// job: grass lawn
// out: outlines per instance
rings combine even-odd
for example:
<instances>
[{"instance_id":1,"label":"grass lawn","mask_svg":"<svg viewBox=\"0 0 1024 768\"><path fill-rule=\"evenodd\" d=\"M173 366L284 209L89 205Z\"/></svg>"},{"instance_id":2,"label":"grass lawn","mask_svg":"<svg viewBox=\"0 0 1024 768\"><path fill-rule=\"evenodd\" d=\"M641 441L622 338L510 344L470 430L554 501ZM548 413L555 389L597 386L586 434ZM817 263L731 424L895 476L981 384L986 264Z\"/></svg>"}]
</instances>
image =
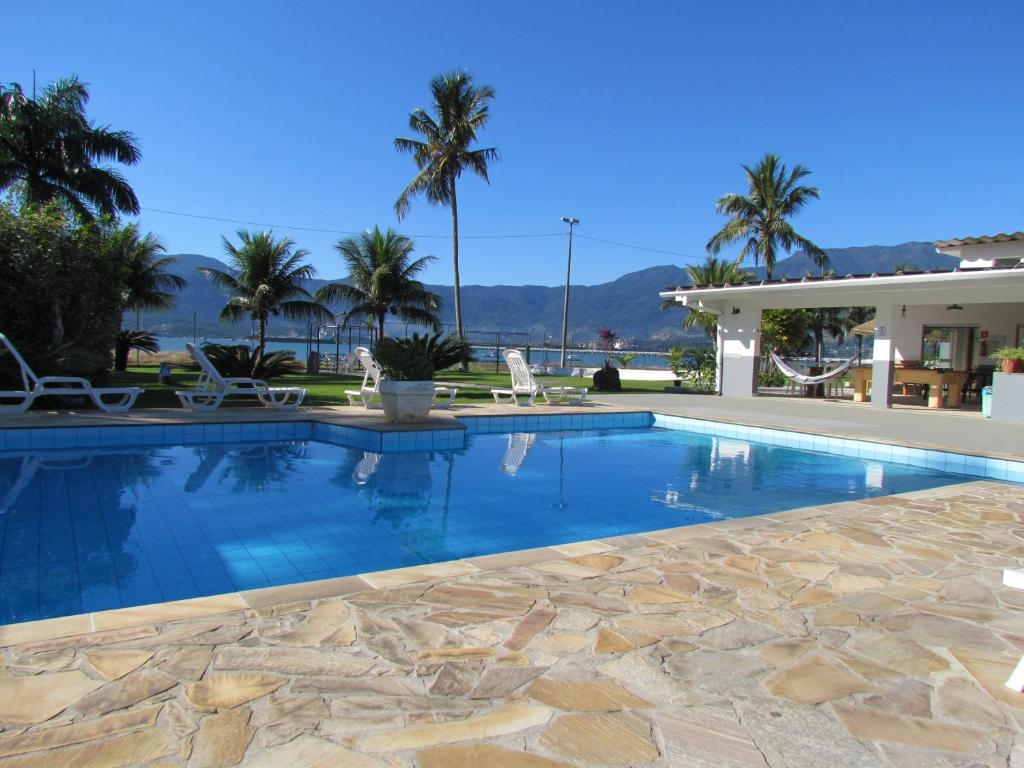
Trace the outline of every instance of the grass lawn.
<instances>
[{"instance_id":1,"label":"grass lawn","mask_svg":"<svg viewBox=\"0 0 1024 768\"><path fill-rule=\"evenodd\" d=\"M136 407L179 407L179 402L174 393L175 389L192 388L199 372L183 368L172 368L172 384L163 385L157 383L158 366L129 366L125 373L112 372L109 378L108 386L140 386L146 390L138 399ZM358 387L361 376L329 373L314 375L301 373L287 375L270 381L271 386L295 386L307 388L306 405L345 405L348 401L342 391ZM491 371L473 370L466 372L451 370L438 373L435 380L454 383L461 388L455 403L472 404L485 404L493 401L489 387L510 387L509 374ZM623 393L656 393L662 391L665 382L625 381L623 385ZM560 385L591 386L590 379L545 376L537 378L545 384ZM252 405L256 400L235 398L226 400L223 407Z\"/></svg>"}]
</instances>

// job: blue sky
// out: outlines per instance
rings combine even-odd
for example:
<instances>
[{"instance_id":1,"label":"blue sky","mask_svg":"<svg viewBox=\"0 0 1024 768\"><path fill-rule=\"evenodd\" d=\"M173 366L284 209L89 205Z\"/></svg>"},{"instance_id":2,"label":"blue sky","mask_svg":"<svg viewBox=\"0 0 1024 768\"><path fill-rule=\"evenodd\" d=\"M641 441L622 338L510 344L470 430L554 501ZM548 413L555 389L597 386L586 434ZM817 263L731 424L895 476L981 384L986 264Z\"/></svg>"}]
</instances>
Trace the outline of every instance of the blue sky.
<instances>
[{"instance_id":1,"label":"blue sky","mask_svg":"<svg viewBox=\"0 0 1024 768\"><path fill-rule=\"evenodd\" d=\"M451 241L426 237L450 232L449 212L421 203L398 225L392 203L415 171L410 157L395 154L390 140L405 133L408 111L428 104L428 81L436 72L463 67L498 90L491 125L480 138L502 152L490 185L467 177L460 185L460 224L465 236L561 233L561 215L581 218L578 234L685 254L672 256L580 239L574 245L573 282L598 283L647 266L701 260L705 242L721 223L713 203L724 192L743 191L741 163L752 163L767 150L810 167L823 196L797 219L798 229L824 247L896 243L1020 229L1022 216L1024 107L1019 99L1024 49L1009 31L1024 26L1024 4L1007 2L641 2L400 3L396 2L185 2L168 3L17 3L6 9L0 81L44 82L75 72L92 85L91 113L97 121L133 131L142 143L143 162L126 172L145 208L335 230L390 226L417 237L418 252L438 255L426 278L451 283ZM461 243L463 283L559 284L564 278L565 237L466 239ZM146 211L141 226L160 234L170 251L221 255L220 237L237 226ZM342 275L333 234L277 229L304 246L325 278Z\"/></svg>"}]
</instances>

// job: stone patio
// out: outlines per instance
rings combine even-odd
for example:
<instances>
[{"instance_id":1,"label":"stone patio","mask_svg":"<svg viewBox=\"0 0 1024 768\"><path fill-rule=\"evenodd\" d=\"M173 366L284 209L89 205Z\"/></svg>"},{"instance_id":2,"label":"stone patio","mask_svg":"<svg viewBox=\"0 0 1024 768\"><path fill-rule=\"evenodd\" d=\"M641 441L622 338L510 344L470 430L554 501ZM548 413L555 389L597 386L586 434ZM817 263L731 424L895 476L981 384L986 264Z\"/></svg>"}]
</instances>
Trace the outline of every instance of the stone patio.
<instances>
[{"instance_id":1,"label":"stone patio","mask_svg":"<svg viewBox=\"0 0 1024 768\"><path fill-rule=\"evenodd\" d=\"M1024 648L1024 593L1001 587L1001 570L1024 559L1024 498L1018 485L974 481L930 491L301 585L101 614L0 628L0 767L161 765L218 766L420 766L774 766L1024 766L1024 697L1002 686Z\"/></svg>"}]
</instances>

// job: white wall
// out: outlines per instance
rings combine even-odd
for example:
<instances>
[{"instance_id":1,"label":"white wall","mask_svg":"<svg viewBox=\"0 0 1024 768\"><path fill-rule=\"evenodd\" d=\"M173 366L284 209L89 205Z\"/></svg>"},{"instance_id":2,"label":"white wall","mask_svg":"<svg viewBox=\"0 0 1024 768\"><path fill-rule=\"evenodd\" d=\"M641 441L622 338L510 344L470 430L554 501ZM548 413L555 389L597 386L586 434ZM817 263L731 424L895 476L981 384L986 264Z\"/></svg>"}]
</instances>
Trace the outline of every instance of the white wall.
<instances>
[{"instance_id":1,"label":"white wall","mask_svg":"<svg viewBox=\"0 0 1024 768\"><path fill-rule=\"evenodd\" d=\"M1012 347L1015 343L1017 324L1024 324L1024 303L1012 304L983 304L971 305L964 303L964 311L946 310L946 305L907 306L905 318L901 312L901 305L896 306L892 326L892 333L895 346L895 361L900 362L905 360L916 361L921 360L923 332L925 326L949 326L972 327L989 333L988 357L979 355L981 333L975 332L974 364L996 364L991 356L999 345L992 340L992 336L1005 335L1005 344Z\"/></svg>"}]
</instances>

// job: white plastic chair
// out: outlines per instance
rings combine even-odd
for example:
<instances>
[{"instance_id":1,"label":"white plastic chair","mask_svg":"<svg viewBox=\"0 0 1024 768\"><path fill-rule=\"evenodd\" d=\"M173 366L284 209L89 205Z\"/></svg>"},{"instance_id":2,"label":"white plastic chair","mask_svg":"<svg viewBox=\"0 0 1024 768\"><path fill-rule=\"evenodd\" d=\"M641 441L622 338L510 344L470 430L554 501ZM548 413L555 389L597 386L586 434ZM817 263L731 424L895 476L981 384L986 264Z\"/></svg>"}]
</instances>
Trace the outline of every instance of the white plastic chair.
<instances>
[{"instance_id":1,"label":"white plastic chair","mask_svg":"<svg viewBox=\"0 0 1024 768\"><path fill-rule=\"evenodd\" d=\"M533 405L538 395L542 395L548 404L557 403L584 403L588 391L587 387L563 386L544 386L535 379L520 351L513 349L506 349L502 353L510 372L512 380L512 388L492 388L491 392L497 404L504 402L519 405L519 397L527 397L527 405Z\"/></svg>"},{"instance_id":2,"label":"white plastic chair","mask_svg":"<svg viewBox=\"0 0 1024 768\"><path fill-rule=\"evenodd\" d=\"M372 402L379 396L380 381L384 378L382 370L368 349L364 347L357 347L354 352L364 370L363 380L358 390L345 390L344 394L348 397L349 405L361 404L364 408L381 408L380 404ZM435 397L442 397L441 401L435 401L431 407L435 409L441 409L453 406L458 392L457 388L435 385L434 390Z\"/></svg>"},{"instance_id":3,"label":"white plastic chair","mask_svg":"<svg viewBox=\"0 0 1024 768\"><path fill-rule=\"evenodd\" d=\"M4 334L0 333L0 342L7 350L19 367L22 384L22 390L0 391L0 414L16 414L23 413L29 409L36 398L50 395L59 396L88 396L99 409L107 413L124 413L130 410L137 398L144 391L141 387L105 388L95 387L86 379L79 377L37 376L12 343ZM114 397L112 401L103 398ZM13 400L17 402L3 402Z\"/></svg>"},{"instance_id":4,"label":"white plastic chair","mask_svg":"<svg viewBox=\"0 0 1024 768\"><path fill-rule=\"evenodd\" d=\"M179 390L175 392L184 407L194 412L209 412L218 409L226 397L235 396L256 396L262 405L282 410L296 410L302 403L306 394L305 388L291 387L270 387L265 381L244 377L223 377L202 350L191 343L186 343L186 348L200 367L201 371L195 387L189 390Z\"/></svg>"}]
</instances>

